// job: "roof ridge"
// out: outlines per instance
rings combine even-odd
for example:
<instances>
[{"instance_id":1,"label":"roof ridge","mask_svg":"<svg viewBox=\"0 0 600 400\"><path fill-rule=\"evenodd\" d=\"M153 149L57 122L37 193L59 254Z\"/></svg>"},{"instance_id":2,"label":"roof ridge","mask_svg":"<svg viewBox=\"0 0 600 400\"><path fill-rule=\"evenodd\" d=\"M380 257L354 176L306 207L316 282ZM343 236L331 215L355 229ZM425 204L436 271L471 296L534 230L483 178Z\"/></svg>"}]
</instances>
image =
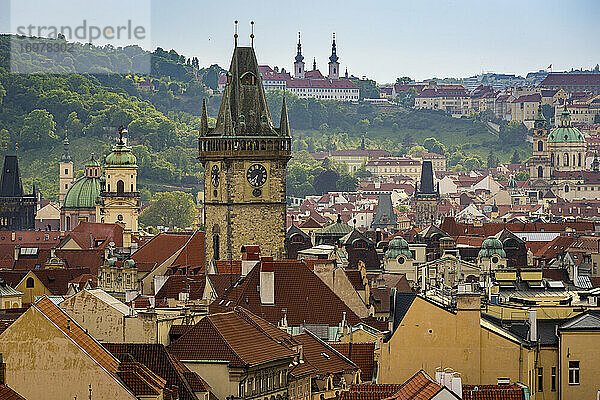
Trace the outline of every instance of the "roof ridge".
<instances>
[{"instance_id":1,"label":"roof ridge","mask_svg":"<svg viewBox=\"0 0 600 400\"><path fill-rule=\"evenodd\" d=\"M323 345L345 361L360 369L354 362L339 352L326 342L319 338L313 333L310 330L306 329L303 331L306 332L318 342Z\"/></svg>"},{"instance_id":2,"label":"roof ridge","mask_svg":"<svg viewBox=\"0 0 600 400\"><path fill-rule=\"evenodd\" d=\"M232 346L231 344L224 336L221 332L219 328L216 326L212 320L212 317L217 315L234 314L234 312L232 311L227 311L227 312L208 315L206 318L208 318L208 321L219 336L228 347L230 350L235 356L235 357L243 363L246 364L246 361L242 359L242 358L238 353Z\"/></svg>"}]
</instances>

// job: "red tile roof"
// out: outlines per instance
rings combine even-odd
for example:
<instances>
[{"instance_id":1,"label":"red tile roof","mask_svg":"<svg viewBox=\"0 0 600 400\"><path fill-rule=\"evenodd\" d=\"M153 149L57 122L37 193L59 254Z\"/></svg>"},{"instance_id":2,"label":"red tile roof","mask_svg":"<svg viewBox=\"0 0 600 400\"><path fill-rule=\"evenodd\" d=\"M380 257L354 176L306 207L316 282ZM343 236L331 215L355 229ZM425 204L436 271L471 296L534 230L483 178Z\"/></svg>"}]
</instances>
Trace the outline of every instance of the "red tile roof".
<instances>
[{"instance_id":1,"label":"red tile roof","mask_svg":"<svg viewBox=\"0 0 600 400\"><path fill-rule=\"evenodd\" d=\"M298 341L302 346L302 350L304 362L309 365L314 369L314 374L325 376L332 374L350 373L359 371L358 366L327 343L319 339L308 330L302 333L294 336L294 340ZM294 368L291 368L289 373L295 376L302 375L297 373ZM300 370L304 373L306 366L299 364Z\"/></svg>"},{"instance_id":2,"label":"red tile roof","mask_svg":"<svg viewBox=\"0 0 600 400\"><path fill-rule=\"evenodd\" d=\"M112 241L116 247L123 247L123 227L117 224L85 222L81 222L71 232L67 233L65 237L61 243L66 243L70 236L82 249L99 248L103 248L109 245ZM92 244L92 237L94 242Z\"/></svg>"},{"instance_id":3,"label":"red tile roof","mask_svg":"<svg viewBox=\"0 0 600 400\"><path fill-rule=\"evenodd\" d=\"M25 398L21 396L16 392L7 386L1 383L0 388L0 400L26 400Z\"/></svg>"},{"instance_id":4,"label":"red tile roof","mask_svg":"<svg viewBox=\"0 0 600 400\"><path fill-rule=\"evenodd\" d=\"M391 396L384 400L429 400L433 398L444 389L444 388L437 383L432 379L422 370L421 370L408 380Z\"/></svg>"},{"instance_id":5,"label":"red tile roof","mask_svg":"<svg viewBox=\"0 0 600 400\"><path fill-rule=\"evenodd\" d=\"M512 101L513 103L532 102L541 102L541 96L538 92L533 94L523 95L519 97Z\"/></svg>"},{"instance_id":6,"label":"red tile roof","mask_svg":"<svg viewBox=\"0 0 600 400\"><path fill-rule=\"evenodd\" d=\"M264 321L260 323L256 321L256 316L250 316L248 311L241 309L237 309L224 313L212 314L205 317L170 345L168 351L180 360L221 360L226 361L233 367L256 365L283 358L292 358L297 354L290 347L283 344L282 337L289 343L294 343L292 338L277 327L270 325Z\"/></svg>"},{"instance_id":7,"label":"red tile roof","mask_svg":"<svg viewBox=\"0 0 600 400\"><path fill-rule=\"evenodd\" d=\"M191 236L188 234L181 234L161 233L148 242L142 247L137 250L131 257L135 262L139 272L151 272L156 266L160 265L182 248L189 240Z\"/></svg>"},{"instance_id":8,"label":"red tile roof","mask_svg":"<svg viewBox=\"0 0 600 400\"><path fill-rule=\"evenodd\" d=\"M70 268L68 269L49 269L35 270L31 271L53 295L66 295L68 290L68 283L83 274L90 275L90 268Z\"/></svg>"},{"instance_id":9,"label":"red tile roof","mask_svg":"<svg viewBox=\"0 0 600 400\"><path fill-rule=\"evenodd\" d=\"M359 88L356 84L349 80L323 79L302 79L294 78L286 82L288 83L285 85L289 88L312 88L335 89L354 89L358 90Z\"/></svg>"},{"instance_id":10,"label":"red tile roof","mask_svg":"<svg viewBox=\"0 0 600 400\"><path fill-rule=\"evenodd\" d=\"M341 392L337 399L340 400L380 400L390 396L400 388L401 384L364 384L354 385L356 384L350 386L349 390Z\"/></svg>"},{"instance_id":11,"label":"red tile roof","mask_svg":"<svg viewBox=\"0 0 600 400\"><path fill-rule=\"evenodd\" d=\"M375 343L353 343L329 342L330 346L348 358L358 366L361 371L361 381L365 382L373 380L373 374L375 362Z\"/></svg>"},{"instance_id":12,"label":"red tile roof","mask_svg":"<svg viewBox=\"0 0 600 400\"><path fill-rule=\"evenodd\" d=\"M220 312L236 306L240 306L276 325L284 316L285 309L289 326L299 326L305 324L322 324L330 326L337 326L342 320L344 311L346 315L346 320L352 325L359 323L360 319L304 262L295 260L280 260L272 262L275 275L275 305L262 305L260 299L260 294L256 289L260 284L260 264L254 267L246 277L242 277L236 284L213 302L210 307L211 312Z\"/></svg>"},{"instance_id":13,"label":"red tile roof","mask_svg":"<svg viewBox=\"0 0 600 400\"><path fill-rule=\"evenodd\" d=\"M233 274L237 274L237 275L241 274L241 260L217 260L216 263L217 274L224 274L228 275Z\"/></svg>"},{"instance_id":14,"label":"red tile roof","mask_svg":"<svg viewBox=\"0 0 600 400\"><path fill-rule=\"evenodd\" d=\"M463 400L524 400L525 398L523 393L523 389L515 385L505 385L507 386L499 385L463 385Z\"/></svg>"},{"instance_id":15,"label":"red tile roof","mask_svg":"<svg viewBox=\"0 0 600 400\"><path fill-rule=\"evenodd\" d=\"M179 293L189 293L189 300L197 300L202 298L204 291L206 279L204 274L194 275L189 276L183 275L174 275L168 276L167 280L155 295L155 299L172 299L179 300Z\"/></svg>"},{"instance_id":16,"label":"red tile roof","mask_svg":"<svg viewBox=\"0 0 600 400\"><path fill-rule=\"evenodd\" d=\"M539 85L543 87L550 86L580 86L589 85L600 86L600 74L593 74L550 73L546 77Z\"/></svg>"}]
</instances>

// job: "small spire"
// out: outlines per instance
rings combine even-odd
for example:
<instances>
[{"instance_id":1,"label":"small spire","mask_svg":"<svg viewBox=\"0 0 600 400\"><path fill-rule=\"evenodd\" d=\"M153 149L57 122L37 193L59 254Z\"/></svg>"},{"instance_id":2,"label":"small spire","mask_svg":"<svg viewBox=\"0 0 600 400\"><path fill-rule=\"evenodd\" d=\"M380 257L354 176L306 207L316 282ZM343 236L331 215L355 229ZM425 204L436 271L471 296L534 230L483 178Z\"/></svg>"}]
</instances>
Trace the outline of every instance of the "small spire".
<instances>
[{"instance_id":1,"label":"small spire","mask_svg":"<svg viewBox=\"0 0 600 400\"><path fill-rule=\"evenodd\" d=\"M283 96L281 113L280 122L280 126L279 130L280 136L287 137L291 136L290 131L289 122L286 102L285 91Z\"/></svg>"},{"instance_id":2,"label":"small spire","mask_svg":"<svg viewBox=\"0 0 600 400\"><path fill-rule=\"evenodd\" d=\"M336 61L337 63L339 59L336 53L336 46L335 37L335 33L333 33L332 48L332 52L330 57L329 58L330 62L335 63Z\"/></svg>"},{"instance_id":3,"label":"small spire","mask_svg":"<svg viewBox=\"0 0 600 400\"><path fill-rule=\"evenodd\" d=\"M251 47L255 46L254 45L254 36L255 38L254 31L254 21L251 21L251 36L250 34L251 42Z\"/></svg>"},{"instance_id":4,"label":"small spire","mask_svg":"<svg viewBox=\"0 0 600 400\"><path fill-rule=\"evenodd\" d=\"M317 68L316 62L316 58L314 58L313 61L313 70L314 72Z\"/></svg>"},{"instance_id":5,"label":"small spire","mask_svg":"<svg viewBox=\"0 0 600 400\"><path fill-rule=\"evenodd\" d=\"M234 23L234 46L237 47L238 41L238 20L235 20Z\"/></svg>"},{"instance_id":6,"label":"small spire","mask_svg":"<svg viewBox=\"0 0 600 400\"><path fill-rule=\"evenodd\" d=\"M206 98L203 98L202 104L201 121L200 132L200 136L205 136L208 132L208 118L206 102Z\"/></svg>"},{"instance_id":7,"label":"small spire","mask_svg":"<svg viewBox=\"0 0 600 400\"><path fill-rule=\"evenodd\" d=\"M71 162L72 158L69 152L69 143L70 145L68 138L68 130L66 130L65 133L65 138L63 141L63 145L64 149L63 153L61 157L61 162Z\"/></svg>"},{"instance_id":8,"label":"small spire","mask_svg":"<svg viewBox=\"0 0 600 400\"><path fill-rule=\"evenodd\" d=\"M302 54L301 43L301 36L300 32L298 32L298 36L297 53L295 60L297 62L302 62L304 58Z\"/></svg>"}]
</instances>

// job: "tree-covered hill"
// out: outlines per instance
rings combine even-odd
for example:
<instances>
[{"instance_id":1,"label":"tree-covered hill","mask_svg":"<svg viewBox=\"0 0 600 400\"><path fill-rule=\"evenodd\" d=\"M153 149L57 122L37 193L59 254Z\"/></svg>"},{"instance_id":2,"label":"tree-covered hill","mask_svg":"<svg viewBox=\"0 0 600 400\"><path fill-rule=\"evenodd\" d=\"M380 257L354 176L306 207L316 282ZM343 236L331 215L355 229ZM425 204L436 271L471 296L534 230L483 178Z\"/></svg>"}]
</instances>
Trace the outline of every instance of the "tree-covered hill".
<instances>
[{"instance_id":1,"label":"tree-covered hill","mask_svg":"<svg viewBox=\"0 0 600 400\"><path fill-rule=\"evenodd\" d=\"M150 54L135 46L123 49L109 49L79 44L76 65L102 68L93 74L76 74L64 60L43 54L28 55L29 68L56 66L56 73L12 73L10 69L10 36L0 34L0 146L10 152L18 147L24 181L28 187L35 184L45 197L56 198L58 187L58 160L62 151L62 141L67 131L76 168L80 170L92 151L99 156L106 155L116 138L116 129L122 125L128 128L129 141L138 159L140 186L144 199L148 199L153 191L182 188L193 192L198 190L203 171L196 159L200 109L203 99L207 99L210 117L216 117L221 97L208 95L206 87L216 88L218 74L223 70L217 65L200 69L198 59L186 57L173 50L167 51L159 48ZM384 148L395 154L405 154L413 145L423 145L427 138L434 137L442 144L449 157L456 155L452 165L458 167L464 164L477 166L476 162L463 162L474 154L478 154L482 165L490 149L502 160L508 161L516 145L526 157L527 148L511 130L505 130L502 139L493 136L482 122L472 119L456 119L438 112L408 110L401 107L381 108L363 104L355 105L330 100L300 99L288 93L287 100L290 121L293 131L295 151L314 151L359 147L364 134L367 146ZM152 67L149 75L110 73L115 68L121 68L141 56L150 56ZM278 123L283 92L271 91L267 95L274 122ZM144 87L140 82L151 82L153 88Z\"/></svg>"}]
</instances>

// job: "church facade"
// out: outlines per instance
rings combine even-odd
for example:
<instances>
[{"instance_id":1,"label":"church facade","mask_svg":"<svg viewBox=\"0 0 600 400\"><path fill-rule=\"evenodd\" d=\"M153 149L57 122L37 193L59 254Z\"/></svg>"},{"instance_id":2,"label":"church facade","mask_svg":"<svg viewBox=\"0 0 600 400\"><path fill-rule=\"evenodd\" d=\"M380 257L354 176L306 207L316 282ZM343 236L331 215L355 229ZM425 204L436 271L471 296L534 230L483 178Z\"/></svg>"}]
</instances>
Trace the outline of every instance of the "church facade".
<instances>
[{"instance_id":1,"label":"church facade","mask_svg":"<svg viewBox=\"0 0 600 400\"><path fill-rule=\"evenodd\" d=\"M240 259L243 245L259 245L263 256L283 257L285 252L286 218L286 165L290 158L291 140L285 98L283 100L279 129L274 127L268 107L255 53L253 47L238 47L236 43L215 128L208 128L207 104L203 103L199 144L199 158L204 168L204 215L206 259L208 263L221 259Z\"/></svg>"},{"instance_id":2,"label":"church facade","mask_svg":"<svg viewBox=\"0 0 600 400\"><path fill-rule=\"evenodd\" d=\"M538 198L542 199L548 191L561 198L570 201L600 199L600 164L596 154L590 170L586 168L587 143L584 136L577 128L572 125L569 111L565 108L560 115L558 126L549 130L540 106L538 110L538 114L534 122L533 135L533 154L528 163L530 175L531 188L538 193Z\"/></svg>"},{"instance_id":3,"label":"church facade","mask_svg":"<svg viewBox=\"0 0 600 400\"><path fill-rule=\"evenodd\" d=\"M18 159L16 155L5 155L2 173L0 180L0 230L9 231L31 230L35 228L35 216L37 205L37 198L34 185L33 193L29 194L25 194L23 188L18 163Z\"/></svg>"}]
</instances>

